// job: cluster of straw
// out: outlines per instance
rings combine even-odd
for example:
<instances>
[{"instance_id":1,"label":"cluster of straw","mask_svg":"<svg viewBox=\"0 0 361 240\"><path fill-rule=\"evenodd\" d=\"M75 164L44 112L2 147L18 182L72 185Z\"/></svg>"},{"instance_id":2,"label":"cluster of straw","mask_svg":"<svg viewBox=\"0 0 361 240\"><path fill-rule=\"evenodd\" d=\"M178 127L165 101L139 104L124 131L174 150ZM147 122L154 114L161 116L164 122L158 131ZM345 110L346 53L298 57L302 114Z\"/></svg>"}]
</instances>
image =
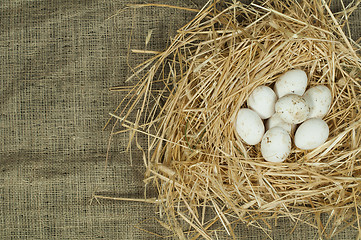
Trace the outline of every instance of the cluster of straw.
<instances>
[{"instance_id":1,"label":"cluster of straw","mask_svg":"<svg viewBox=\"0 0 361 240\"><path fill-rule=\"evenodd\" d=\"M357 5L346 7L339 13L331 13L330 3L322 0L286 1L271 0L261 4L244 5L239 2L234 2L220 10L217 1L211 1L186 25L179 30L169 47L136 68L136 78L144 69L150 68L129 92L127 99L113 115L121 125L131 131L131 139L143 153L145 165L147 169L145 181L155 183L159 194L157 201L161 206L167 221L167 226L181 238L212 238L212 225L218 221L227 233L235 238L232 227L234 222L244 222L263 228L261 222L279 217L288 217L296 222L305 222L319 229L321 235L331 236L337 233L337 227L346 222L359 228L357 209L361 202L361 138L360 59L356 52L360 47L342 30L348 28L348 18ZM234 123L238 110L245 106L246 100L254 88L260 85L272 86L279 75L291 69L302 69L309 74L309 87L320 84L328 86L332 92L332 107L325 120L330 128L330 135L325 144L311 151L302 151L293 146L290 156L284 163L271 163L264 161L260 153L260 146L249 146L244 144L235 132ZM134 136L140 133L148 137L147 146L140 146ZM323 213L328 213L328 218L322 223L319 216ZM179 219L183 221L191 228L182 229ZM136 121L129 121L128 117L135 113ZM207 209L211 209L215 214L211 218ZM307 214L311 214L315 218L306 218Z\"/></svg>"}]
</instances>

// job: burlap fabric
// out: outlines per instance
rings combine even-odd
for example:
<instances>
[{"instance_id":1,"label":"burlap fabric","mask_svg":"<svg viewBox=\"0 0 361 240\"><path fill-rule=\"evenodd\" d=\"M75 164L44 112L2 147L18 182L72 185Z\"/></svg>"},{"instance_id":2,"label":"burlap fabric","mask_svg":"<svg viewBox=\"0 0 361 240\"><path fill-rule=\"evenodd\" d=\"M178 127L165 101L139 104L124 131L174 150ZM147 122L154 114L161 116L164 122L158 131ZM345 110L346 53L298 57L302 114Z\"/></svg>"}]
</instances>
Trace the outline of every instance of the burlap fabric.
<instances>
[{"instance_id":1,"label":"burlap fabric","mask_svg":"<svg viewBox=\"0 0 361 240\"><path fill-rule=\"evenodd\" d=\"M109 93L108 87L123 85L125 80L131 73L128 64L133 66L148 57L144 55L127 55L129 49L163 50L177 29L191 19L194 13L166 8L150 7L118 11L130 3L139 3L139 1L119 0L58 0L54 1L42 0L1 0L0 5L0 137L0 239L157 239L172 234L157 223L157 206L145 203L104 200L90 204L91 197L94 192L123 197L143 197L143 163L138 152L124 153L128 134L119 135L111 144L110 164L105 170L105 154L110 129L102 130L110 112L114 109L124 93ZM286 220L280 220L269 235L275 239L311 239L317 236L317 230L301 224L291 233L292 224ZM266 239L268 235L255 228L239 225L236 230L240 239ZM163 1L154 2L200 9L207 0L189 0ZM360 37L360 10L353 15L351 28L354 39ZM337 239L354 239L357 233L349 228L337 235ZM153 30L149 44L145 47L145 40L149 30ZM218 234L220 239L229 239L226 235Z\"/></svg>"}]
</instances>

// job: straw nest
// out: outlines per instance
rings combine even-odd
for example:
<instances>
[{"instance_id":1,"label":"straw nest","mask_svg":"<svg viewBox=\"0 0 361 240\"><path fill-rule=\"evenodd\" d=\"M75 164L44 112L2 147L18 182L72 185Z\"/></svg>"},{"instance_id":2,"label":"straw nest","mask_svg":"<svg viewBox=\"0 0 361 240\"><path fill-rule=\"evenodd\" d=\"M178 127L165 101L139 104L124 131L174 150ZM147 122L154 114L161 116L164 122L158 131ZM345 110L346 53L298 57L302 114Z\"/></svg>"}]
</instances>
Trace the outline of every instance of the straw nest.
<instances>
[{"instance_id":1,"label":"straw nest","mask_svg":"<svg viewBox=\"0 0 361 240\"><path fill-rule=\"evenodd\" d=\"M361 202L361 173L360 144L361 138L360 59L356 52L360 48L343 29L349 29L347 19L358 4L350 6L337 13L331 13L330 3L319 0L295 1L270 0L262 4L252 3L246 6L237 1L219 8L218 1L210 1L190 22L180 29L168 48L162 52L150 52L156 55L135 68L135 76L139 79L112 116L117 119L117 123L130 132L131 141L142 151L146 168L145 183L154 183L158 191L156 202L160 205L166 220L163 224L174 231L179 238L198 238L211 239L216 221L234 239L233 227L236 222L244 222L263 229L267 233L268 220L287 217L297 223L304 222L319 229L320 235L332 237L343 223L360 229L357 210ZM309 76L309 87L320 84L328 86L332 92L332 106L325 119L330 129L330 135L326 143L314 150L302 151L293 146L291 154L284 163L268 163L261 157L259 145L251 146L244 144L235 132L234 121L239 108L246 106L246 100L254 88L264 84L271 87L280 75L290 69L303 69ZM148 142L142 146L135 137L139 134L146 134ZM322 213L327 213L327 218L321 219ZM119 130L114 127L113 135ZM134 114L136 119L129 120Z\"/></svg>"}]
</instances>

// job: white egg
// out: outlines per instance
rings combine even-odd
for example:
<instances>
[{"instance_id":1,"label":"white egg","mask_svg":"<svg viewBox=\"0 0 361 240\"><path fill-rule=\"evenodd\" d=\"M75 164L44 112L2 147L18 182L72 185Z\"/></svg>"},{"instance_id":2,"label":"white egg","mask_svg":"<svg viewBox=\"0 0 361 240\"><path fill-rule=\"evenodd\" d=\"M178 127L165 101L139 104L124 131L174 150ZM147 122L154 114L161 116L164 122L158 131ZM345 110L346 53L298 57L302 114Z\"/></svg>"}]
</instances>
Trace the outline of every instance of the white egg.
<instances>
[{"instance_id":1,"label":"white egg","mask_svg":"<svg viewBox=\"0 0 361 240\"><path fill-rule=\"evenodd\" d=\"M274 92L271 88L263 85L254 89L254 90L251 94L247 100L248 107L256 112L262 119L266 119L270 117L274 114L274 107L277 100L276 94Z\"/></svg>"},{"instance_id":2,"label":"white egg","mask_svg":"<svg viewBox=\"0 0 361 240\"><path fill-rule=\"evenodd\" d=\"M317 118L312 118L307 120L299 126L295 134L295 138L294 140L297 147L304 150L308 150L316 148L321 145L327 140L329 133L329 129L327 124L324 120Z\"/></svg>"},{"instance_id":3,"label":"white egg","mask_svg":"<svg viewBox=\"0 0 361 240\"><path fill-rule=\"evenodd\" d=\"M245 108L243 108L239 110L236 121L235 126L236 130L238 134L242 139L245 142L249 145L254 145L258 144L261 140L265 130L264 125L261 119L258 115L257 113L252 110Z\"/></svg>"},{"instance_id":4,"label":"white egg","mask_svg":"<svg viewBox=\"0 0 361 240\"><path fill-rule=\"evenodd\" d=\"M308 105L310 109L310 112L308 118L322 118L326 115L329 110L331 105L331 101L332 97L331 92L329 88L323 85L318 85L307 90L303 97Z\"/></svg>"},{"instance_id":5,"label":"white egg","mask_svg":"<svg viewBox=\"0 0 361 240\"><path fill-rule=\"evenodd\" d=\"M281 118L286 122L292 124L298 124L306 120L309 114L309 108L304 98L302 97L294 94L290 94L285 96L284 96L277 101L275 105L275 109L276 113L279 113Z\"/></svg>"},{"instance_id":6,"label":"white egg","mask_svg":"<svg viewBox=\"0 0 361 240\"><path fill-rule=\"evenodd\" d=\"M307 76L305 72L303 70L295 69L296 70L292 70L288 71L279 77L275 84L274 89L275 92L279 99L280 98L289 94L294 94L302 96L304 93L307 86Z\"/></svg>"},{"instance_id":7,"label":"white egg","mask_svg":"<svg viewBox=\"0 0 361 240\"><path fill-rule=\"evenodd\" d=\"M266 122L265 127L266 125L266 130L268 130L274 127L280 127L287 131L289 133L293 132L295 125L286 122L281 118L280 113L276 113L270 117Z\"/></svg>"},{"instance_id":8,"label":"white egg","mask_svg":"<svg viewBox=\"0 0 361 240\"><path fill-rule=\"evenodd\" d=\"M291 149L291 140L290 136L287 131L280 127L276 127L269 129L264 135L262 139L261 146L261 152L263 157L266 161L273 162L282 162L289 156Z\"/></svg>"}]
</instances>

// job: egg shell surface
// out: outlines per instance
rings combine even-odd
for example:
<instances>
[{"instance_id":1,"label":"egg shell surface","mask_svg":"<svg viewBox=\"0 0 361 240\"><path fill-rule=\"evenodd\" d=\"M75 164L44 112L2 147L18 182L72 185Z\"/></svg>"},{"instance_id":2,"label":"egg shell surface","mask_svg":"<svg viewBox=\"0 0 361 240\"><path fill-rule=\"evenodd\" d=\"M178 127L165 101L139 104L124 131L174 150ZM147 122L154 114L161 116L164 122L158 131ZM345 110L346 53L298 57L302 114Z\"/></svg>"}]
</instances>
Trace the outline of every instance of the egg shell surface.
<instances>
[{"instance_id":1,"label":"egg shell surface","mask_svg":"<svg viewBox=\"0 0 361 240\"><path fill-rule=\"evenodd\" d=\"M328 112L330 108L332 100L332 97L331 92L329 88L323 85L318 85L307 90L303 96L306 101L306 102L310 109L310 112L308 118L323 118Z\"/></svg>"},{"instance_id":2,"label":"egg shell surface","mask_svg":"<svg viewBox=\"0 0 361 240\"><path fill-rule=\"evenodd\" d=\"M295 70L290 70L285 73L279 77L279 78L276 82L274 88L274 90L278 98L280 98L286 95L291 94L295 94L301 96L303 95L306 89L308 80L307 78L307 74L302 70L298 69L293 69Z\"/></svg>"},{"instance_id":3,"label":"egg shell surface","mask_svg":"<svg viewBox=\"0 0 361 240\"><path fill-rule=\"evenodd\" d=\"M266 161L273 162L283 162L289 155L291 151L291 140L290 136L287 131L280 127L276 127L269 129L264 135L262 139L261 146L261 153L263 157Z\"/></svg>"},{"instance_id":4,"label":"egg shell surface","mask_svg":"<svg viewBox=\"0 0 361 240\"><path fill-rule=\"evenodd\" d=\"M277 97L273 90L269 87L263 85L256 87L247 100L247 104L249 108L255 111L261 118L262 119L267 119L271 117L274 114L275 110L274 111L275 104L277 100Z\"/></svg>"},{"instance_id":5,"label":"egg shell surface","mask_svg":"<svg viewBox=\"0 0 361 240\"><path fill-rule=\"evenodd\" d=\"M241 108L238 113L235 124L235 127L238 134L245 143L249 145L255 145L259 143L262 139L265 130L264 125L261 119L258 114L254 111L247 108Z\"/></svg>"},{"instance_id":6,"label":"egg shell surface","mask_svg":"<svg viewBox=\"0 0 361 240\"><path fill-rule=\"evenodd\" d=\"M280 113L275 113L267 120L265 126L266 126L266 130L268 130L274 127L280 127L287 131L289 133L291 133L293 131L294 127L294 125L286 122L281 118Z\"/></svg>"},{"instance_id":7,"label":"egg shell surface","mask_svg":"<svg viewBox=\"0 0 361 240\"><path fill-rule=\"evenodd\" d=\"M306 120L309 114L309 108L305 100L301 96L294 94L290 94L285 96L284 96L277 101L275 105L275 109L276 113L279 113L281 118L286 122L292 124L298 124Z\"/></svg>"},{"instance_id":8,"label":"egg shell surface","mask_svg":"<svg viewBox=\"0 0 361 240\"><path fill-rule=\"evenodd\" d=\"M295 135L294 140L296 147L297 147L304 150L310 150L318 147L324 143L327 139L329 135L329 129L327 123L323 120L319 118L312 118L307 120L300 125L296 131Z\"/></svg>"}]
</instances>

